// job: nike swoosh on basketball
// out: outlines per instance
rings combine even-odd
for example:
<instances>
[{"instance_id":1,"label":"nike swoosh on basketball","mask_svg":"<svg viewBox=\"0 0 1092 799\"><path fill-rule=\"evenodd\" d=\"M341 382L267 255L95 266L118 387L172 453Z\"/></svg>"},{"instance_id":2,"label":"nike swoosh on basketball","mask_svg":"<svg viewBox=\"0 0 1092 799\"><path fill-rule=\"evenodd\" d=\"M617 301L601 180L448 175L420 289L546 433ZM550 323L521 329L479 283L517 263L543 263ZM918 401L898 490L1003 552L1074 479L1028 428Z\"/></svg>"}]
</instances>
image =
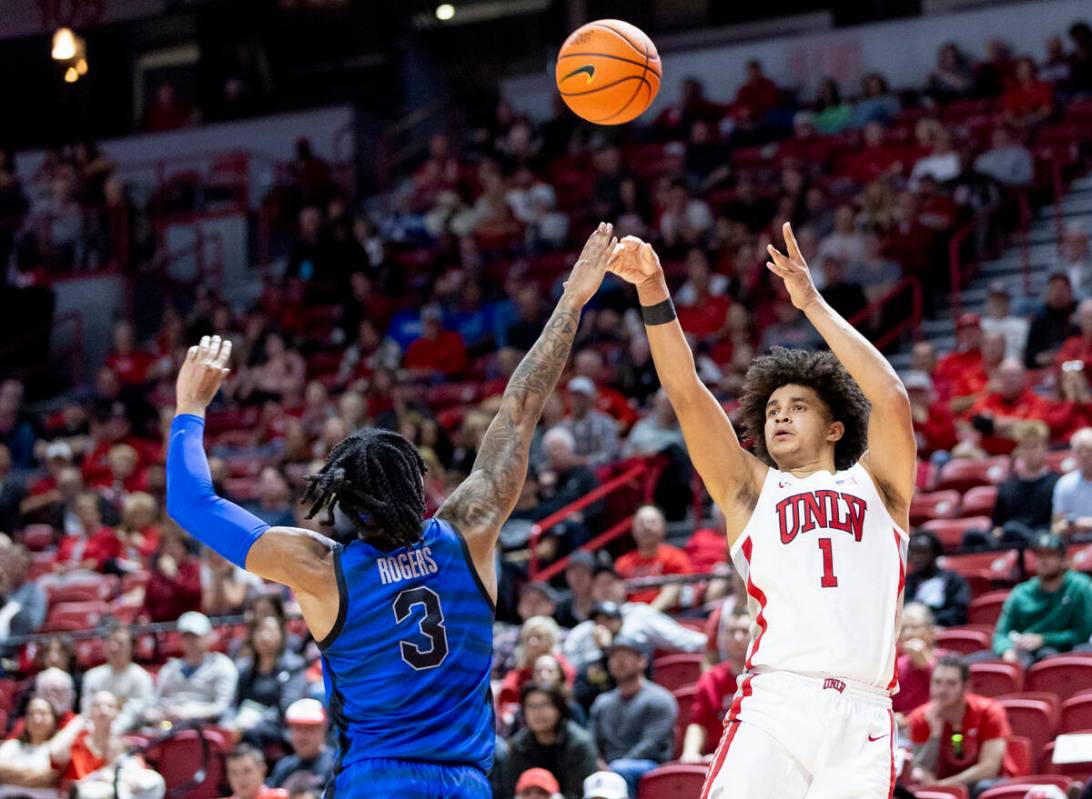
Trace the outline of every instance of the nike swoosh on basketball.
<instances>
[{"instance_id":1,"label":"nike swoosh on basketball","mask_svg":"<svg viewBox=\"0 0 1092 799\"><path fill-rule=\"evenodd\" d=\"M868 741L873 742L880 740L889 736L889 733L883 735L875 737L868 735Z\"/></svg>"},{"instance_id":2,"label":"nike swoosh on basketball","mask_svg":"<svg viewBox=\"0 0 1092 799\"><path fill-rule=\"evenodd\" d=\"M581 74L585 74L587 77L587 83L589 84L594 80L596 69L594 65L584 65L574 70L566 75L562 78L563 81Z\"/></svg>"}]
</instances>

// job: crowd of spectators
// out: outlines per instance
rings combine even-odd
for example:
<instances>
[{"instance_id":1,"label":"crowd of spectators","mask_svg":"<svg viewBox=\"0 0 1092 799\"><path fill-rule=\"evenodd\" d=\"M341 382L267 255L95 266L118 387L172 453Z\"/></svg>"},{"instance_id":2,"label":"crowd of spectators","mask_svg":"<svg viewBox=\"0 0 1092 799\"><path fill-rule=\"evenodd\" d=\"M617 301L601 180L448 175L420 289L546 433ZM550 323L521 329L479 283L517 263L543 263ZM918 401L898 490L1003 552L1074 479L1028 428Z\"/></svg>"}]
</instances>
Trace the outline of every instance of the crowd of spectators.
<instances>
[{"instance_id":1,"label":"crowd of spectators","mask_svg":"<svg viewBox=\"0 0 1092 799\"><path fill-rule=\"evenodd\" d=\"M215 331L235 342L233 370L208 418L210 465L216 489L268 522L320 529L295 502L304 481L338 441L366 424L396 429L416 443L429 467L425 488L433 510L468 471L507 377L540 332L571 247L594 218L613 219L619 232L649 236L663 256L702 376L731 412L754 354L772 345L815 347L819 336L765 272L762 246L783 221L792 220L821 289L851 317L910 277L933 289L948 277L936 256L959 225L1017 192L1038 190L1035 151L1091 85L1092 31L1077 23L1044 64L1011 56L999 42L978 65L949 44L917 90L893 91L881 75L868 75L852 101L829 79L814 102L803 102L765 76L756 62L732 104L716 104L690 79L681 98L626 141L588 130L564 112L538 126L501 101L491 123L464 136L436 134L425 160L374 213L357 214L307 147L298 151L290 204L297 229L280 270L254 306L239 310L206 291L184 312L170 308L146 337L119 321L105 366L43 413L32 412L18 379L0 388L0 645L13 693L0 781L39 799L76 780L87 790L123 755L110 736L149 735L192 724L214 727L228 744L226 779L238 799L269 799L316 790L334 766L316 646L294 620L293 600L192 543L164 514L164 445L179 357L197 336ZM571 371L543 414L524 491L501 535L501 592L495 636L498 736L497 796L583 796L591 783L607 799L634 792L641 775L676 757L700 763L715 746L752 629L744 588L726 566L722 517L702 531L690 527L692 473L677 420L661 391L630 292L609 280L580 328ZM961 317L956 350L940 358L928 342L918 343L907 379L926 474L955 461L1007 456L1010 466L987 528L965 533L968 547L1019 546L1035 557L1035 576L1013 589L995 630L992 655L1026 664L1078 647L1092 636L1092 586L1065 561L1067 544L1092 528L1092 406L1084 367L1092 332L1088 235L1071 228L1038 308L1005 285L991 286L987 314ZM934 646L934 629L966 623L971 587L940 559L946 545L924 531L911 541L899 667L907 688L896 709L915 754L904 776L977 784L1009 769L995 741L1010 735L1003 712L967 693L968 667ZM26 197L8 153L0 157L0 203L37 222L0 227L0 252L24 281L45 268L42 246L76 270L96 261L87 209L125 200L112 165L88 146L48 156L42 197ZM537 534L536 525L611 478L626 460L653 458L649 490L622 509L605 497ZM534 582L529 563L552 564L631 513L634 549L576 553L553 583ZM696 693L681 700L657 682L657 655L694 654ZM137 757L125 761L133 793L162 793L153 771ZM951 728L978 729L979 746L954 752L928 744ZM51 752L81 734L97 757L64 766ZM906 309L888 304L854 319L879 334ZM1078 465L1060 477L1048 463L1048 448L1070 446ZM112 621L100 640L75 645L65 632ZM176 622L171 633L133 634L131 623ZM666 543L670 529L685 529L686 547ZM51 635L24 647L15 642L37 630ZM209 617L244 617L242 624L214 626Z\"/></svg>"}]
</instances>

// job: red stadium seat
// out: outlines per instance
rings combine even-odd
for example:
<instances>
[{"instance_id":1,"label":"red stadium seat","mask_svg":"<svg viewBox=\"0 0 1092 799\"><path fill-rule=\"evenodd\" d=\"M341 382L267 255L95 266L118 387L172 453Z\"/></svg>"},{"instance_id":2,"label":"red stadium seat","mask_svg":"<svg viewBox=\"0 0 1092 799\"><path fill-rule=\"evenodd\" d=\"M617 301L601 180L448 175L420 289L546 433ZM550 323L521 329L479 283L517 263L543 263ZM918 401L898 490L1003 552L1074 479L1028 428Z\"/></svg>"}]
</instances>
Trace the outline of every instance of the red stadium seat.
<instances>
[{"instance_id":1,"label":"red stadium seat","mask_svg":"<svg viewBox=\"0 0 1092 799\"><path fill-rule=\"evenodd\" d=\"M1006 754L1010 755L1015 771L1015 776L1030 774L1032 770L1032 764L1036 759L1032 749L1031 740L1024 736L1013 735L1007 740Z\"/></svg>"},{"instance_id":2,"label":"red stadium seat","mask_svg":"<svg viewBox=\"0 0 1092 799\"><path fill-rule=\"evenodd\" d=\"M690 722L690 717L693 703L697 690L695 685L690 685L676 690L672 692L677 704L677 712L675 732L675 757L678 758L681 754L682 747L686 729ZM706 751L712 751L718 741L706 741Z\"/></svg>"},{"instance_id":3,"label":"red stadium seat","mask_svg":"<svg viewBox=\"0 0 1092 799\"><path fill-rule=\"evenodd\" d=\"M1062 705L1059 732L1064 733L1075 732L1079 730L1092 729L1092 692L1083 692L1066 699Z\"/></svg>"},{"instance_id":4,"label":"red stadium seat","mask_svg":"<svg viewBox=\"0 0 1092 799\"><path fill-rule=\"evenodd\" d=\"M1044 660L1034 665L1028 670L1025 685L1028 690L1053 691L1063 701L1083 691L1092 689L1092 659L1059 655Z\"/></svg>"},{"instance_id":5,"label":"red stadium seat","mask_svg":"<svg viewBox=\"0 0 1092 799\"><path fill-rule=\"evenodd\" d=\"M65 603L88 602L99 602L111 599L116 595L120 586L120 578L115 575L97 574L90 574L86 576L69 577L64 584L48 590L49 604L53 605Z\"/></svg>"},{"instance_id":6,"label":"red stadium seat","mask_svg":"<svg viewBox=\"0 0 1092 799\"><path fill-rule=\"evenodd\" d=\"M965 493L972 488L982 485L997 485L1007 479L1010 470L1009 459L1004 455L980 460L956 459L948 461L940 470L938 489L952 489Z\"/></svg>"},{"instance_id":7,"label":"red stadium seat","mask_svg":"<svg viewBox=\"0 0 1092 799\"><path fill-rule=\"evenodd\" d=\"M1002 787L1006 787L1014 785L1035 786L1052 785L1067 791L1074 781L1070 778L1064 775L1054 774L1035 774L1029 775L1012 777L1001 779L993 788Z\"/></svg>"},{"instance_id":8,"label":"red stadium seat","mask_svg":"<svg viewBox=\"0 0 1092 799\"><path fill-rule=\"evenodd\" d=\"M6 679L0 679L0 707L11 707L17 690L17 682L13 679L8 678Z\"/></svg>"},{"instance_id":9,"label":"red stadium seat","mask_svg":"<svg viewBox=\"0 0 1092 799\"><path fill-rule=\"evenodd\" d=\"M1051 774L1068 776L1076 780L1086 781L1092 778L1092 760L1061 764L1053 764L1053 756L1056 742L1052 741L1045 747L1040 759L1041 769ZM1092 734L1092 729L1075 731L1084 734Z\"/></svg>"},{"instance_id":10,"label":"red stadium seat","mask_svg":"<svg viewBox=\"0 0 1092 799\"><path fill-rule=\"evenodd\" d=\"M996 501L998 488L994 485L972 487L962 498L961 505L961 512L965 515L991 515Z\"/></svg>"},{"instance_id":11,"label":"red stadium seat","mask_svg":"<svg viewBox=\"0 0 1092 799\"><path fill-rule=\"evenodd\" d=\"M205 743L201 739L204 731L194 730L184 730L169 738L153 745L145 752L145 758L164 778L168 792L177 796L176 790L185 786L193 786L182 794L187 799L215 799L219 795L219 788L223 775L223 762L219 742L211 736L205 736Z\"/></svg>"},{"instance_id":12,"label":"red stadium seat","mask_svg":"<svg viewBox=\"0 0 1092 799\"><path fill-rule=\"evenodd\" d=\"M100 665L106 661L104 641L100 638L92 638L78 641L75 645L76 656L78 665L81 670L85 671L96 666Z\"/></svg>"},{"instance_id":13,"label":"red stadium seat","mask_svg":"<svg viewBox=\"0 0 1092 799\"><path fill-rule=\"evenodd\" d=\"M928 493L920 493L915 495L910 505L910 522L914 527L932 519L941 519L954 518L960 511L960 496L958 492L951 490Z\"/></svg>"},{"instance_id":14,"label":"red stadium seat","mask_svg":"<svg viewBox=\"0 0 1092 799\"><path fill-rule=\"evenodd\" d=\"M26 526L23 531L22 538L22 542L25 547L32 552L41 552L51 547L55 544L57 539L56 532L53 527L47 524L32 524Z\"/></svg>"},{"instance_id":15,"label":"red stadium seat","mask_svg":"<svg viewBox=\"0 0 1092 799\"><path fill-rule=\"evenodd\" d=\"M1024 678L1024 670L1020 664L1001 661L985 661L971 664L970 668L973 693L993 697L1020 692L1023 686Z\"/></svg>"},{"instance_id":16,"label":"red stadium seat","mask_svg":"<svg viewBox=\"0 0 1092 799\"><path fill-rule=\"evenodd\" d=\"M1006 550L998 552L983 552L958 555L946 555L941 558L941 565L966 577L973 574L988 573L991 580L1002 582L1015 582L1015 575L1014 571L1018 562L1018 554L1016 550Z\"/></svg>"},{"instance_id":17,"label":"red stadium seat","mask_svg":"<svg viewBox=\"0 0 1092 799\"><path fill-rule=\"evenodd\" d=\"M926 787L914 790L914 796L918 799L969 799L969 795L967 789L962 786L926 786Z\"/></svg>"},{"instance_id":18,"label":"red stadium seat","mask_svg":"<svg viewBox=\"0 0 1092 799\"><path fill-rule=\"evenodd\" d=\"M968 530L989 530L992 522L988 516L974 516L957 519L935 519L925 522L921 527L935 534L946 549L955 549L961 546L964 534Z\"/></svg>"},{"instance_id":19,"label":"red stadium seat","mask_svg":"<svg viewBox=\"0 0 1092 799\"><path fill-rule=\"evenodd\" d=\"M1076 468L1077 463L1075 454L1071 450L1052 451L1047 454L1046 462L1050 469L1056 472L1065 473Z\"/></svg>"},{"instance_id":20,"label":"red stadium seat","mask_svg":"<svg viewBox=\"0 0 1092 799\"><path fill-rule=\"evenodd\" d=\"M971 601L968 611L968 622L975 624L982 624L995 625L1000 615L1003 604L1009 594L1008 590L991 592Z\"/></svg>"},{"instance_id":21,"label":"red stadium seat","mask_svg":"<svg viewBox=\"0 0 1092 799\"><path fill-rule=\"evenodd\" d=\"M1018 782L993 787L978 795L978 799L1024 799L1031 789L1044 785L1057 785L1049 779L1040 780L1037 776L1034 780L1022 779Z\"/></svg>"},{"instance_id":22,"label":"red stadium seat","mask_svg":"<svg viewBox=\"0 0 1092 799\"><path fill-rule=\"evenodd\" d=\"M1046 703L1050 711L1053 721L1056 726L1060 717L1062 703L1056 694L1050 691L1033 691L1025 690L1018 693L1001 695L994 698L999 701L1003 699L1020 699L1040 701Z\"/></svg>"},{"instance_id":23,"label":"red stadium seat","mask_svg":"<svg viewBox=\"0 0 1092 799\"><path fill-rule=\"evenodd\" d=\"M668 764L656 768L642 777L639 784L638 799L698 799L708 770L706 765L682 764Z\"/></svg>"},{"instance_id":24,"label":"red stadium seat","mask_svg":"<svg viewBox=\"0 0 1092 799\"><path fill-rule=\"evenodd\" d=\"M674 654L658 658L652 662L653 676L656 683L672 691L695 684L701 675L701 671L703 656L699 654Z\"/></svg>"},{"instance_id":25,"label":"red stadium seat","mask_svg":"<svg viewBox=\"0 0 1092 799\"><path fill-rule=\"evenodd\" d=\"M938 648L962 654L969 654L991 648L991 634L979 629L953 628L937 631L935 643Z\"/></svg>"},{"instance_id":26,"label":"red stadium seat","mask_svg":"<svg viewBox=\"0 0 1092 799\"><path fill-rule=\"evenodd\" d=\"M50 632L56 632L96 628L103 617L109 613L110 607L106 602L78 602L57 604L51 607L43 631Z\"/></svg>"},{"instance_id":27,"label":"red stadium seat","mask_svg":"<svg viewBox=\"0 0 1092 799\"><path fill-rule=\"evenodd\" d=\"M1016 698L1002 698L998 700L1004 708L1014 734L1027 737L1031 742L1032 752L1042 752L1047 743L1053 740L1056 728L1056 716L1049 704L1040 700Z\"/></svg>"}]
</instances>

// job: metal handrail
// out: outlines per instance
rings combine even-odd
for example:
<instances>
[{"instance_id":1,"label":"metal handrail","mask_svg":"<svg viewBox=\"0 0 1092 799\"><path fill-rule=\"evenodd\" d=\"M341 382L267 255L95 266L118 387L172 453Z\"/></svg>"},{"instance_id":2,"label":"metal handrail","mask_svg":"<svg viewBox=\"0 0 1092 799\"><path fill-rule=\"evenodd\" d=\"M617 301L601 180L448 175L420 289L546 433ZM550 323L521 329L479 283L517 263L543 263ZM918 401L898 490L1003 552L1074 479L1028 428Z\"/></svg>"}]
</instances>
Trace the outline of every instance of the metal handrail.
<instances>
[{"instance_id":1,"label":"metal handrail","mask_svg":"<svg viewBox=\"0 0 1092 799\"><path fill-rule=\"evenodd\" d=\"M882 349L899 338L907 328L918 331L923 313L923 298L921 281L916 276L907 276L881 297L859 311L847 320L850 325L857 327L870 317L882 310L897 297L901 295L909 288L912 293L912 308L910 316L893 326L873 342L878 349Z\"/></svg>"}]
</instances>

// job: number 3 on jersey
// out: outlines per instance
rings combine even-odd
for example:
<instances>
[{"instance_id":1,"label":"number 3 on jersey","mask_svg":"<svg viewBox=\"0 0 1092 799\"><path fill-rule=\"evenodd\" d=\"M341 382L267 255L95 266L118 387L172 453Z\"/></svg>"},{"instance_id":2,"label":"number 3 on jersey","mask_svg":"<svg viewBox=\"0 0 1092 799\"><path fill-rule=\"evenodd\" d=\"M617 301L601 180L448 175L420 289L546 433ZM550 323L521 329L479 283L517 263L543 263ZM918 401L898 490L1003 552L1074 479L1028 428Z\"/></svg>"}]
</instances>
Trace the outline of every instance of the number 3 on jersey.
<instances>
[{"instance_id":1,"label":"number 3 on jersey","mask_svg":"<svg viewBox=\"0 0 1092 799\"><path fill-rule=\"evenodd\" d=\"M427 640L427 645L423 646L413 640L400 640L401 658L414 669L418 671L434 668L442 663L448 653L448 645L444 623L444 617L439 596L426 586L403 590L394 600L392 607L397 623L401 624L413 613L415 606L423 606L424 613L418 624L419 633Z\"/></svg>"},{"instance_id":2,"label":"number 3 on jersey","mask_svg":"<svg viewBox=\"0 0 1092 799\"><path fill-rule=\"evenodd\" d=\"M821 587L825 588L838 587L838 579L833 570L832 540L828 538L819 538L818 545L822 553L823 563L823 569L821 581Z\"/></svg>"}]
</instances>

